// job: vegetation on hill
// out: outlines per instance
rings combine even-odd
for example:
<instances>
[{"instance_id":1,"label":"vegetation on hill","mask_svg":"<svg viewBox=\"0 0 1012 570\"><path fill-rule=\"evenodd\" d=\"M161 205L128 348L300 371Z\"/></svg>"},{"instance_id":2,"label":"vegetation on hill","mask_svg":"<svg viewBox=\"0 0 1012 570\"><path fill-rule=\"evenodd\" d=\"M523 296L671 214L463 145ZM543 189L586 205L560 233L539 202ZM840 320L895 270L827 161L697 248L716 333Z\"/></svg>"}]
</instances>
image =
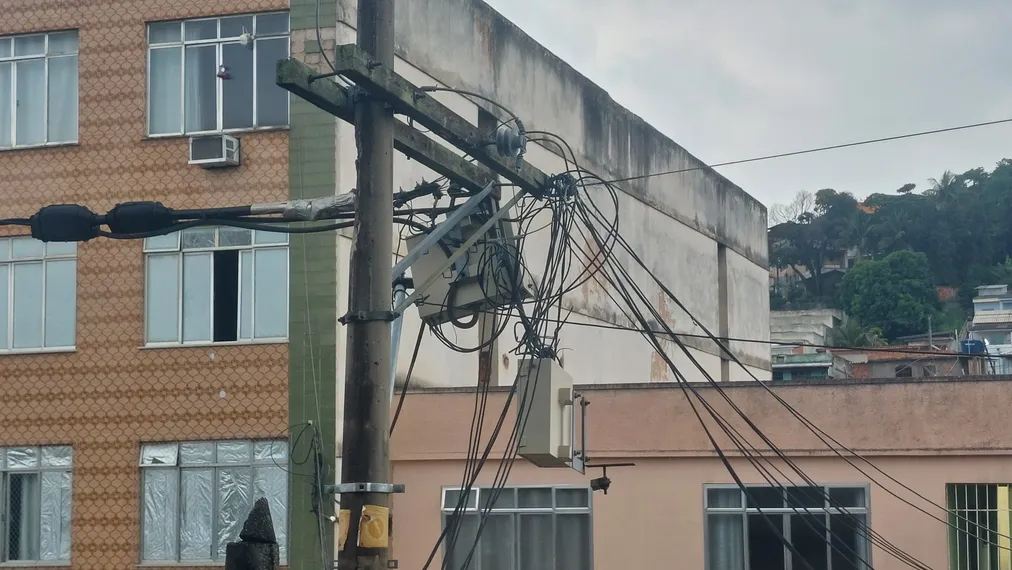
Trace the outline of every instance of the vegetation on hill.
<instances>
[{"instance_id":1,"label":"vegetation on hill","mask_svg":"<svg viewBox=\"0 0 1012 570\"><path fill-rule=\"evenodd\" d=\"M851 194L830 189L799 193L791 203L770 208L770 265L805 278L804 286L771 290L771 306L820 304L841 309L888 338L927 331L929 315L938 330L958 328L971 310L975 287L988 283L1012 283L1012 159L1001 160L991 172L978 168L959 174L947 171L919 192L915 184L908 184L889 194L875 193L860 201ZM849 256L851 265L842 279L834 282L824 271L828 262ZM959 291L958 306L943 307L934 291L937 286L955 287Z\"/></svg>"}]
</instances>

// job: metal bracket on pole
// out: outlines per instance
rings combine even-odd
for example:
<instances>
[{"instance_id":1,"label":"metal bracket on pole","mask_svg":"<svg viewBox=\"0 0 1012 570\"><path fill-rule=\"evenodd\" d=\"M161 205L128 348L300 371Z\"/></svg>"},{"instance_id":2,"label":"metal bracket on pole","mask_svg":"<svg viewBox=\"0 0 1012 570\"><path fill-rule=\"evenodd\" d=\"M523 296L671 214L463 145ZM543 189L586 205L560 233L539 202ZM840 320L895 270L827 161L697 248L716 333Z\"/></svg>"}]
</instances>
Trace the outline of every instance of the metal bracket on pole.
<instances>
[{"instance_id":1,"label":"metal bracket on pole","mask_svg":"<svg viewBox=\"0 0 1012 570\"><path fill-rule=\"evenodd\" d=\"M411 265L442 239L446 234L457 226L463 219L476 211L479 206L492 192L497 183L491 182L482 191L469 198L466 202L449 215L443 223L437 225L422 241L394 266L392 273L395 280L404 274ZM427 288L432 283L424 285Z\"/></svg>"},{"instance_id":2,"label":"metal bracket on pole","mask_svg":"<svg viewBox=\"0 0 1012 570\"><path fill-rule=\"evenodd\" d=\"M415 291L394 308L393 313L400 314L412 304L448 269L480 239L521 199L525 196L525 192L521 189L510 200L497 211L457 249L446 259L439 271L435 272L421 285L416 285ZM477 195L468 200L478 199ZM420 246L416 250L425 251Z\"/></svg>"},{"instance_id":3,"label":"metal bracket on pole","mask_svg":"<svg viewBox=\"0 0 1012 570\"><path fill-rule=\"evenodd\" d=\"M324 486L324 492L330 494L363 493L398 494L406 492L404 484L376 483L343 483L341 484Z\"/></svg>"}]
</instances>

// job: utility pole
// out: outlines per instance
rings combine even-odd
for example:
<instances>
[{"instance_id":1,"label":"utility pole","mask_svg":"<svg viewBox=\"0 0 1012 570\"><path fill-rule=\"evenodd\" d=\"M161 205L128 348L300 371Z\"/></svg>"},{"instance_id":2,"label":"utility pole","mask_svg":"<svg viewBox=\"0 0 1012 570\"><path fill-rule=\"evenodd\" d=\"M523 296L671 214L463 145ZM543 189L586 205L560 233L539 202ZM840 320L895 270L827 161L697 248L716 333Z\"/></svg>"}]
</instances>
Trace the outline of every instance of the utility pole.
<instances>
[{"instance_id":1,"label":"utility pole","mask_svg":"<svg viewBox=\"0 0 1012 570\"><path fill-rule=\"evenodd\" d=\"M378 98L366 97L355 105L355 127L357 147L357 196L356 228L350 258L349 311L343 320L347 327L347 341L342 469L342 482L338 487L341 503L341 536L337 566L342 570L385 570L388 564L390 495L389 430L390 401L388 383L391 358L392 244L394 112ZM394 0L358 0L357 45L379 65L392 70L394 65Z\"/></svg>"}]
</instances>

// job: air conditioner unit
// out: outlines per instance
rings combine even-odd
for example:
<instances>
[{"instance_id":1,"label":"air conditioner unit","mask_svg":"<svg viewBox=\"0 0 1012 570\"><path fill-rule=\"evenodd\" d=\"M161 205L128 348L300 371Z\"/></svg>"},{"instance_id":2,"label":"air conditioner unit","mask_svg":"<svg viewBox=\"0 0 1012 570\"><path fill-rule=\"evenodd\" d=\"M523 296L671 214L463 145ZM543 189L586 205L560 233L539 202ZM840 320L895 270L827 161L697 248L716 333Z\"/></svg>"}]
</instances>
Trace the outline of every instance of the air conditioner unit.
<instances>
[{"instance_id":1,"label":"air conditioner unit","mask_svg":"<svg viewBox=\"0 0 1012 570\"><path fill-rule=\"evenodd\" d=\"M201 166L203 168L214 168L238 166L240 162L240 142L238 138L224 134L207 136L191 137L189 141L189 164Z\"/></svg>"}]
</instances>

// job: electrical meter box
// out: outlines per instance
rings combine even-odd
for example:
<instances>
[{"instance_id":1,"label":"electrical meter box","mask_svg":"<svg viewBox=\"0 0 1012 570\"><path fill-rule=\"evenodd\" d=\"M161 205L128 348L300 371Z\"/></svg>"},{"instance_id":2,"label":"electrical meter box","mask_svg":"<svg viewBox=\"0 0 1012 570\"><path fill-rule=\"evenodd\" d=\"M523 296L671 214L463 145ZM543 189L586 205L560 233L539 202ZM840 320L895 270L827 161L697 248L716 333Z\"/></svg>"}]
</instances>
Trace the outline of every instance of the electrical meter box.
<instances>
[{"instance_id":1,"label":"electrical meter box","mask_svg":"<svg viewBox=\"0 0 1012 570\"><path fill-rule=\"evenodd\" d=\"M524 270L512 236L497 232L497 228L509 228L506 223L492 228L483 239L479 240L447 270L443 271L429 287L421 293L418 305L419 316L430 326L467 318L475 314L528 298L534 289L533 278ZM483 225L486 218L479 216L470 216L446 234L441 244L437 243L422 254L411 266L412 279L416 285L421 285L442 268L451 254ZM419 247L426 234L417 234L406 239L408 250L412 252Z\"/></svg>"},{"instance_id":2,"label":"electrical meter box","mask_svg":"<svg viewBox=\"0 0 1012 570\"><path fill-rule=\"evenodd\" d=\"M537 466L555 468L570 467L573 461L575 426L574 416L575 404L572 378L555 360L548 358L521 360L517 391L517 406L527 414L526 421L522 415L520 420L523 431L520 436L518 454Z\"/></svg>"}]
</instances>

